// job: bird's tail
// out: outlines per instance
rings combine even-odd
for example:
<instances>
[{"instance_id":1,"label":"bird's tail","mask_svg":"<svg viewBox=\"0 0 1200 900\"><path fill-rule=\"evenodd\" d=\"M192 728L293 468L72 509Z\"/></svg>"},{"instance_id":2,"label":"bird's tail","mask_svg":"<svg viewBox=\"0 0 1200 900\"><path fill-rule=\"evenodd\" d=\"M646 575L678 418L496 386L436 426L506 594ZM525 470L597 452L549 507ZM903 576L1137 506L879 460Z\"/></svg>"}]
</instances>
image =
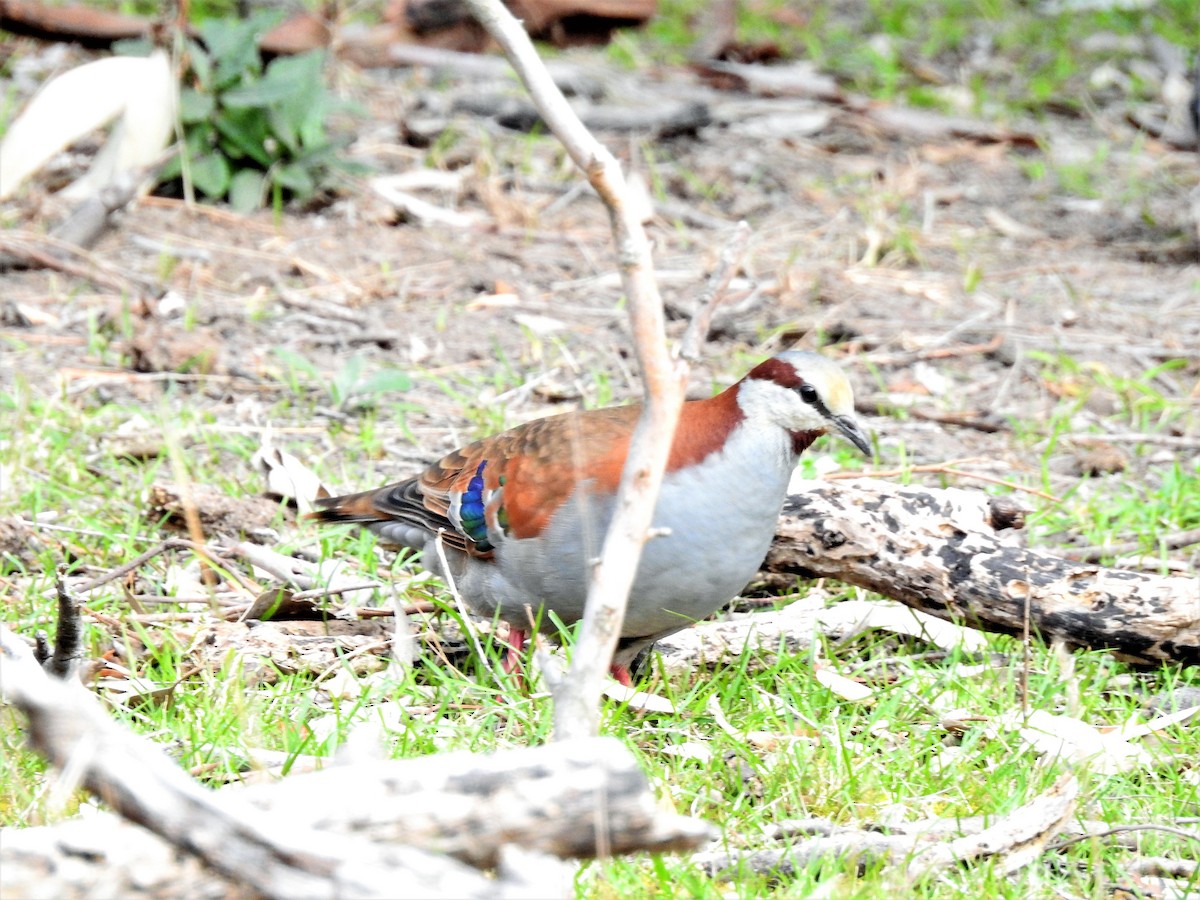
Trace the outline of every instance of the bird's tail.
<instances>
[{"instance_id":1,"label":"bird's tail","mask_svg":"<svg viewBox=\"0 0 1200 900\"><path fill-rule=\"evenodd\" d=\"M377 491L367 491L353 494L318 499L314 502L319 508L307 514L306 518L328 523L363 524L385 520L389 517L376 506Z\"/></svg>"}]
</instances>

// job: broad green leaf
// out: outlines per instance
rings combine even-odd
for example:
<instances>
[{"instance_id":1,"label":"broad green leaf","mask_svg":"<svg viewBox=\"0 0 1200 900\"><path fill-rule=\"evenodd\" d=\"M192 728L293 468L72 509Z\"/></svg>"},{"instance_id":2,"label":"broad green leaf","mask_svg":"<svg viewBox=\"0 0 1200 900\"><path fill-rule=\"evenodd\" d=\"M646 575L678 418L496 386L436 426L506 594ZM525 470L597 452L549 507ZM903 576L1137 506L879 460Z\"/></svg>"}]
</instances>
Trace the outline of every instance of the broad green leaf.
<instances>
[{"instance_id":1,"label":"broad green leaf","mask_svg":"<svg viewBox=\"0 0 1200 900\"><path fill-rule=\"evenodd\" d=\"M230 90L224 97L227 104L234 107L257 106L276 106L289 102L299 110L307 110L324 91L323 76L324 52L312 51L295 56L275 58L267 67L262 78L238 88Z\"/></svg>"},{"instance_id":2,"label":"broad green leaf","mask_svg":"<svg viewBox=\"0 0 1200 900\"><path fill-rule=\"evenodd\" d=\"M313 175L308 168L299 163L290 163L279 166L272 170L273 180L300 198L305 199L315 194L317 189Z\"/></svg>"},{"instance_id":3,"label":"broad green leaf","mask_svg":"<svg viewBox=\"0 0 1200 900\"><path fill-rule=\"evenodd\" d=\"M157 183L160 184L171 181L181 176L183 163L182 158L182 154L175 154L162 165L159 170L157 176Z\"/></svg>"},{"instance_id":4,"label":"broad green leaf","mask_svg":"<svg viewBox=\"0 0 1200 900\"><path fill-rule=\"evenodd\" d=\"M198 123L186 131L184 141L187 153L194 158L208 153L216 144L217 134L211 123Z\"/></svg>"},{"instance_id":5,"label":"broad green leaf","mask_svg":"<svg viewBox=\"0 0 1200 900\"><path fill-rule=\"evenodd\" d=\"M228 90L222 96L222 103L230 108L239 109L258 107L269 107L280 104L296 92L297 86L276 80L270 80L265 78L247 83L245 86Z\"/></svg>"},{"instance_id":6,"label":"broad green leaf","mask_svg":"<svg viewBox=\"0 0 1200 900\"><path fill-rule=\"evenodd\" d=\"M194 40L188 39L185 43L185 50L191 70L199 87L203 90L209 92L213 91L215 74L212 60L203 46Z\"/></svg>"},{"instance_id":7,"label":"broad green leaf","mask_svg":"<svg viewBox=\"0 0 1200 900\"><path fill-rule=\"evenodd\" d=\"M179 110L181 121L185 124L192 124L204 122L212 115L216 105L213 95L188 88L181 91Z\"/></svg>"},{"instance_id":8,"label":"broad green leaf","mask_svg":"<svg viewBox=\"0 0 1200 900\"><path fill-rule=\"evenodd\" d=\"M250 212L261 207L264 199L266 180L263 172L253 169L241 169L233 175L229 189L229 201L231 206L239 212Z\"/></svg>"},{"instance_id":9,"label":"broad green leaf","mask_svg":"<svg viewBox=\"0 0 1200 900\"><path fill-rule=\"evenodd\" d=\"M279 11L257 12L245 20L227 19L211 19L200 25L200 36L215 64L215 86L227 87L237 82L249 73L257 74L263 70L258 45L258 38L281 20L283 13Z\"/></svg>"},{"instance_id":10,"label":"broad green leaf","mask_svg":"<svg viewBox=\"0 0 1200 900\"><path fill-rule=\"evenodd\" d=\"M274 156L266 145L269 136L266 119L260 110L224 110L213 122L224 140L241 155L249 157L264 168L270 166L274 160Z\"/></svg>"},{"instance_id":11,"label":"broad green leaf","mask_svg":"<svg viewBox=\"0 0 1200 900\"><path fill-rule=\"evenodd\" d=\"M225 156L218 152L213 152L193 160L190 169L190 174L193 185L206 196L216 199L224 197L229 188L231 177L230 165Z\"/></svg>"}]
</instances>

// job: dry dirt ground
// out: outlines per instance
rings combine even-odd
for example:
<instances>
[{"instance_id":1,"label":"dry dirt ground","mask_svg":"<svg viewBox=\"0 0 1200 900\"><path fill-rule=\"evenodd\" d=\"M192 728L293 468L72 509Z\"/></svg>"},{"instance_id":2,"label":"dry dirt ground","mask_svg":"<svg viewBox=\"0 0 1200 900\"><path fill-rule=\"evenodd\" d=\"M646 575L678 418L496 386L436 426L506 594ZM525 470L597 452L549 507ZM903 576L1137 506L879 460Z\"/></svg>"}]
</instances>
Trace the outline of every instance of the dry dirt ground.
<instances>
[{"instance_id":1,"label":"dry dirt ground","mask_svg":"<svg viewBox=\"0 0 1200 900\"><path fill-rule=\"evenodd\" d=\"M1191 403L1163 433L1183 439L1138 457L1121 477L1135 483L1140 467L1196 453L1200 365L1200 263L1189 197L1200 182L1198 155L1138 135L1118 107L1078 118L1009 123L989 140L888 129L868 115L822 101L716 91L686 71L617 72L585 52L578 56L611 104L704 103L711 123L677 136L604 132L600 135L647 186L656 210L649 226L666 301L684 315L739 218L754 229L730 303L754 298L722 322L692 374L697 395L734 380L753 360L786 345L823 346L847 365L885 467L972 458L971 471L1064 493L1096 449L1072 435L1142 431L1122 379ZM335 489L365 487L403 474L479 432L581 403L620 402L637 396L638 384L605 211L552 138L507 130L493 120L453 112L454 98L492 92L496 84L408 70L372 74L340 70L338 88L359 104L350 153L389 175L427 168L453 174L448 185L420 196L471 219L471 224L422 223L398 214L359 180L325 206L242 217L220 209L149 197L119 214L103 240L69 270L28 269L3 274L0 392L22 379L34 393L89 407L110 403L160 416L164 402L207 409L215 428L276 429L286 446L322 470ZM375 423L377 451L368 458L336 431L360 428L363 412L338 394L358 358L364 375L387 369L409 373L414 383L403 395L363 395L390 412ZM35 191L7 207L9 225L37 232L52 224L54 206ZM232 459L244 484L257 483L246 459ZM1045 485L1039 473L1047 453L1053 478ZM300 372L296 359L306 360L319 375ZM418 130L434 142L413 147Z\"/></svg>"}]
</instances>

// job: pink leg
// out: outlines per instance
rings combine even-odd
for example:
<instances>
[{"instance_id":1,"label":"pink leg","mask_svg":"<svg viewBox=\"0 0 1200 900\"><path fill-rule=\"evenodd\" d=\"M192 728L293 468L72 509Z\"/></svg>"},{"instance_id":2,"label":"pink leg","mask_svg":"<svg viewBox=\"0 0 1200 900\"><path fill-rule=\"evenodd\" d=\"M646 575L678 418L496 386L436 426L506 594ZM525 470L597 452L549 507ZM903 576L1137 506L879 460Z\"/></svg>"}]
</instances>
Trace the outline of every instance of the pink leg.
<instances>
[{"instance_id":1,"label":"pink leg","mask_svg":"<svg viewBox=\"0 0 1200 900\"><path fill-rule=\"evenodd\" d=\"M632 679L631 674L628 668L622 665L614 663L610 667L610 673L614 679L624 686L632 688Z\"/></svg>"},{"instance_id":2,"label":"pink leg","mask_svg":"<svg viewBox=\"0 0 1200 900\"><path fill-rule=\"evenodd\" d=\"M522 670L523 656L527 640L527 631L510 626L507 640L508 648L502 666L504 672L510 674L516 672L519 676Z\"/></svg>"}]
</instances>

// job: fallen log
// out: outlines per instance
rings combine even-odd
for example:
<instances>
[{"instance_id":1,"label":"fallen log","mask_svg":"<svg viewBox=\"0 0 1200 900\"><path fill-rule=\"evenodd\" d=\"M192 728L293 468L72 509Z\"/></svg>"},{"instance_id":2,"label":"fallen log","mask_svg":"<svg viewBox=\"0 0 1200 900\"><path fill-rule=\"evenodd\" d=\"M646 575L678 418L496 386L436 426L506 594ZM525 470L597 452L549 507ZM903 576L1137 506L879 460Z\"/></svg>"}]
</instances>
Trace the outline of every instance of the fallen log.
<instances>
[{"instance_id":1,"label":"fallen log","mask_svg":"<svg viewBox=\"0 0 1200 900\"><path fill-rule=\"evenodd\" d=\"M370 61L373 50L392 43L437 46L480 52L486 44L486 35L460 0L394 0L384 12L384 23L369 29L340 29L315 13L299 12L260 35L259 49L268 56L290 55L333 46L344 59ZM52 5L32 0L0 0L0 28L13 34L49 41L71 41L92 49L109 49L117 41L151 38L164 27L160 17L129 15L92 9L82 4ZM514 0L513 10L531 34L562 44L606 42L615 29L643 25L655 12L656 0ZM195 38L197 32L188 25L187 32ZM373 59L376 64L386 64L379 58Z\"/></svg>"},{"instance_id":2,"label":"fallen log","mask_svg":"<svg viewBox=\"0 0 1200 900\"><path fill-rule=\"evenodd\" d=\"M145 17L128 15L89 8L80 5L54 6L29 0L0 0L0 28L14 34L45 40L72 40L88 48L107 48L119 40L126 40L148 36L152 22Z\"/></svg>"},{"instance_id":3,"label":"fallen log","mask_svg":"<svg viewBox=\"0 0 1200 900\"><path fill-rule=\"evenodd\" d=\"M54 5L26 0L0 0L0 28L13 34L49 41L71 41L91 49L107 49L119 41L153 38L164 25L160 18L125 14L93 9L80 4ZM333 38L330 28L319 16L302 12L268 30L258 38L261 51L272 56L298 53L329 46ZM189 26L187 30L188 36L196 37L196 31Z\"/></svg>"},{"instance_id":4,"label":"fallen log","mask_svg":"<svg viewBox=\"0 0 1200 900\"><path fill-rule=\"evenodd\" d=\"M1019 636L1025 631L1078 648L1111 650L1117 658L1136 664L1200 664L1200 580L1193 576L1163 576L1071 561L1047 553L1004 544L991 525L992 511L983 492L901 486L866 479L849 484L804 482L788 497L764 568L768 573L832 578L882 594L928 614L983 630Z\"/></svg>"},{"instance_id":5,"label":"fallen log","mask_svg":"<svg viewBox=\"0 0 1200 900\"><path fill-rule=\"evenodd\" d=\"M596 738L482 756L460 753L414 760L357 764L241 791L210 791L198 785L155 745L118 725L78 683L47 677L24 642L0 625L0 696L28 716L31 745L122 815L159 835L159 841L108 816L38 829L5 829L0 851L6 897L67 896L161 896L164 885L187 883L190 895L237 895L237 890L270 897L400 896L423 897L565 896L562 868L546 855L591 856L616 852L691 848L710 839L709 827L700 821L661 813L633 756L616 740ZM189 857L163 851L164 842L187 851L208 866L201 871ZM497 867L495 878L488 878L479 867ZM514 853L526 861L511 865ZM527 865L531 853L541 862Z\"/></svg>"}]
</instances>

